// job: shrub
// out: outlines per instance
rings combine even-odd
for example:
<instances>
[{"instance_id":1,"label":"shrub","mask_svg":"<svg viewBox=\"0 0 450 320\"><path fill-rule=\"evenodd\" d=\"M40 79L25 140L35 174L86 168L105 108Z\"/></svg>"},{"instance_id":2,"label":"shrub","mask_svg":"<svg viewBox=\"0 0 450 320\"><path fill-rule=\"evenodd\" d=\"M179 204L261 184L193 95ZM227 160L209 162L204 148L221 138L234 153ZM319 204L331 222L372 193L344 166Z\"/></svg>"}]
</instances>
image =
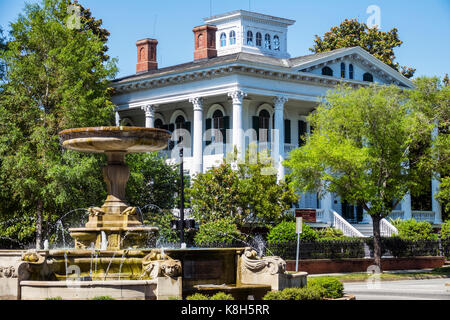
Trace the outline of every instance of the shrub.
<instances>
[{"instance_id":1,"label":"shrub","mask_svg":"<svg viewBox=\"0 0 450 320\"><path fill-rule=\"evenodd\" d=\"M196 293L192 295L186 297L186 300L209 300L209 297L205 295L198 293Z\"/></svg>"},{"instance_id":2,"label":"shrub","mask_svg":"<svg viewBox=\"0 0 450 320\"><path fill-rule=\"evenodd\" d=\"M109 296L98 296L100 297L95 297L90 300L115 300L115 299Z\"/></svg>"},{"instance_id":3,"label":"shrub","mask_svg":"<svg viewBox=\"0 0 450 320\"><path fill-rule=\"evenodd\" d=\"M325 292L323 288L317 287L307 287L303 288L287 288L281 291L272 291L267 293L263 298L263 300L322 300L324 296Z\"/></svg>"},{"instance_id":4,"label":"shrub","mask_svg":"<svg viewBox=\"0 0 450 320\"><path fill-rule=\"evenodd\" d=\"M399 223L397 227L398 231L399 231L398 236L403 239L418 240L426 240L437 239L437 234L433 233L432 225L428 222L419 222L414 219L409 219L411 220L406 220Z\"/></svg>"},{"instance_id":5,"label":"shrub","mask_svg":"<svg viewBox=\"0 0 450 320\"><path fill-rule=\"evenodd\" d=\"M274 242L278 242L293 241L297 240L296 223L291 221L283 221L271 229L267 236L268 243ZM299 239L306 241L310 241L317 240L319 237L318 232L314 230L307 224L303 224L303 231Z\"/></svg>"},{"instance_id":6,"label":"shrub","mask_svg":"<svg viewBox=\"0 0 450 320\"><path fill-rule=\"evenodd\" d=\"M328 227L318 231L319 236L320 240L332 240L341 239L345 238L345 237L344 233L340 230L335 228L329 227Z\"/></svg>"},{"instance_id":7,"label":"shrub","mask_svg":"<svg viewBox=\"0 0 450 320\"><path fill-rule=\"evenodd\" d=\"M442 239L450 239L450 220L448 220L444 222L441 227L441 235Z\"/></svg>"},{"instance_id":8,"label":"shrub","mask_svg":"<svg viewBox=\"0 0 450 320\"><path fill-rule=\"evenodd\" d=\"M211 296L205 295L198 293L196 293L187 297L186 296L186 300L223 300L221 301L230 300L234 300L233 296L231 294L227 294L223 292L219 292Z\"/></svg>"},{"instance_id":9,"label":"shrub","mask_svg":"<svg viewBox=\"0 0 450 320\"><path fill-rule=\"evenodd\" d=\"M220 218L220 219L213 221L208 222L201 224L199 230L196 235L194 239L197 245L206 245L210 244L219 243L230 244L237 240L242 240L242 236L232 218Z\"/></svg>"},{"instance_id":10,"label":"shrub","mask_svg":"<svg viewBox=\"0 0 450 320\"><path fill-rule=\"evenodd\" d=\"M320 278L312 279L308 280L308 284L307 287L310 288L322 288L324 291L324 297L327 298L332 298L334 299L339 298L343 296L343 293L344 287L341 281L340 282L337 278L331 277L323 277L325 278Z\"/></svg>"},{"instance_id":11,"label":"shrub","mask_svg":"<svg viewBox=\"0 0 450 320\"><path fill-rule=\"evenodd\" d=\"M235 300L231 294L227 294L223 292L218 292L209 299L212 300Z\"/></svg>"}]
</instances>

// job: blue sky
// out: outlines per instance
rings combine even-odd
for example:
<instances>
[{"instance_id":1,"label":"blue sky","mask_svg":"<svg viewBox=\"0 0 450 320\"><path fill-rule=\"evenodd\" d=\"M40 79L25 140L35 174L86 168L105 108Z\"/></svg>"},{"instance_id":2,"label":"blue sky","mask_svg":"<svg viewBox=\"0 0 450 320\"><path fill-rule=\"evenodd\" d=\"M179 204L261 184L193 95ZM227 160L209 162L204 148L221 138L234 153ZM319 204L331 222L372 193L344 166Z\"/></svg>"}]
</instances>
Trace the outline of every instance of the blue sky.
<instances>
[{"instance_id":1,"label":"blue sky","mask_svg":"<svg viewBox=\"0 0 450 320\"><path fill-rule=\"evenodd\" d=\"M203 24L203 18L213 15L239 9L249 10L295 20L296 24L290 27L288 38L288 52L294 57L311 53L307 50L312 46L315 34L322 35L332 27L339 24L346 18L354 18L366 22L369 17L365 10L371 5L377 5L381 10L381 30L387 31L395 27L399 30L399 35L404 44L396 50L397 61L402 65L410 66L417 69L416 76L426 75L431 76L436 75L441 77L450 72L450 0L392 0L388 1L362 0L276 0L163 0L79 0L84 6L90 8L94 16L103 20L104 25L111 33L109 45L110 55L119 59L120 77L135 73L136 55L135 42L140 39L150 37L158 39L158 62L161 67L192 61L194 49L192 27ZM15 20L24 6L25 0L0 0L0 26L7 30L9 23Z\"/></svg>"}]
</instances>

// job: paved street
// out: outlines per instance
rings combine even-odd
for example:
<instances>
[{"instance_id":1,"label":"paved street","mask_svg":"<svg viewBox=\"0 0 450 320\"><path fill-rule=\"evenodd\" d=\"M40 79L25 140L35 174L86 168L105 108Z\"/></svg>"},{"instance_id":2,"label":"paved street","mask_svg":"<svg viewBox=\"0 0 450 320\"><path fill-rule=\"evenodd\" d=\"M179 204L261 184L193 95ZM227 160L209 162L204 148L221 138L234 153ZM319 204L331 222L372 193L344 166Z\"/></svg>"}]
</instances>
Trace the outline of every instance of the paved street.
<instances>
[{"instance_id":1,"label":"paved street","mask_svg":"<svg viewBox=\"0 0 450 320\"><path fill-rule=\"evenodd\" d=\"M410 280L392 281L384 281L368 283L369 282L345 283L344 288L346 294L351 294L355 295L357 300L450 300L450 287L446 287L445 284L450 282L449 278L445 279Z\"/></svg>"}]
</instances>

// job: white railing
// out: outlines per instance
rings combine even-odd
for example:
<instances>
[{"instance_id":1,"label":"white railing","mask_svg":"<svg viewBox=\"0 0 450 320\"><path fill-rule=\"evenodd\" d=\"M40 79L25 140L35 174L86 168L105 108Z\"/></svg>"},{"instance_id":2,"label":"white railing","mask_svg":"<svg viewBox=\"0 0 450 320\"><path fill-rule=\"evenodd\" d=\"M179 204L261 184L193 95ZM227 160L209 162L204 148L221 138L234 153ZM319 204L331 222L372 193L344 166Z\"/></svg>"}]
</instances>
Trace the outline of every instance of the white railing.
<instances>
[{"instance_id":1,"label":"white railing","mask_svg":"<svg viewBox=\"0 0 450 320\"><path fill-rule=\"evenodd\" d=\"M435 220L435 213L432 211L412 211L412 218L416 220L417 221L425 221L430 223L433 224Z\"/></svg>"},{"instance_id":2,"label":"white railing","mask_svg":"<svg viewBox=\"0 0 450 320\"><path fill-rule=\"evenodd\" d=\"M380 222L380 231L381 235L386 237L390 237L396 234L398 234L398 232L397 228L390 223L390 222L385 219L382 219Z\"/></svg>"},{"instance_id":3,"label":"white railing","mask_svg":"<svg viewBox=\"0 0 450 320\"><path fill-rule=\"evenodd\" d=\"M356 237L365 237L361 232L354 227L336 212L333 210L331 210L333 217L333 227L340 230L344 233L345 236Z\"/></svg>"},{"instance_id":4,"label":"white railing","mask_svg":"<svg viewBox=\"0 0 450 320\"><path fill-rule=\"evenodd\" d=\"M290 152L296 148L296 146L292 144L285 144L284 147L284 152L286 157L288 156Z\"/></svg>"},{"instance_id":5,"label":"white railing","mask_svg":"<svg viewBox=\"0 0 450 320\"><path fill-rule=\"evenodd\" d=\"M326 216L325 217L325 213L324 209L316 209L316 221L319 222L324 223L328 223L328 220Z\"/></svg>"}]
</instances>

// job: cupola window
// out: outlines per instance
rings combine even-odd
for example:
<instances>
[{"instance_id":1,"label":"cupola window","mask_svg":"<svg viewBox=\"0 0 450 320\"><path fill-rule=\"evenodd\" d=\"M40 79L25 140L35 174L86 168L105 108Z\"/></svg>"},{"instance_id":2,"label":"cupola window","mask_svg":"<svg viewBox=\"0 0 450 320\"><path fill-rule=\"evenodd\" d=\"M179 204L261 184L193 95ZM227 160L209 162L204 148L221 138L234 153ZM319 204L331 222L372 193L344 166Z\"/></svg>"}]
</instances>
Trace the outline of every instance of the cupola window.
<instances>
[{"instance_id":1,"label":"cupola window","mask_svg":"<svg viewBox=\"0 0 450 320\"><path fill-rule=\"evenodd\" d=\"M256 46L257 46L261 47L262 45L262 35L259 31L257 34L256 32Z\"/></svg>"},{"instance_id":2,"label":"cupola window","mask_svg":"<svg viewBox=\"0 0 450 320\"><path fill-rule=\"evenodd\" d=\"M226 40L226 35L225 33L221 33L220 38L220 43L221 47L225 47L226 46L227 38Z\"/></svg>"},{"instance_id":3,"label":"cupola window","mask_svg":"<svg viewBox=\"0 0 450 320\"><path fill-rule=\"evenodd\" d=\"M231 31L229 35L230 39L230 45L232 45L236 44L236 35L235 31Z\"/></svg>"},{"instance_id":4,"label":"cupola window","mask_svg":"<svg viewBox=\"0 0 450 320\"><path fill-rule=\"evenodd\" d=\"M252 31L248 31L247 34L247 45L252 46L253 46L253 33Z\"/></svg>"},{"instance_id":5,"label":"cupola window","mask_svg":"<svg viewBox=\"0 0 450 320\"><path fill-rule=\"evenodd\" d=\"M273 40L274 46L274 50L276 51L280 51L280 41L279 36L275 35Z\"/></svg>"},{"instance_id":6,"label":"cupola window","mask_svg":"<svg viewBox=\"0 0 450 320\"><path fill-rule=\"evenodd\" d=\"M270 50L271 48L271 36L268 34L266 34L265 37L265 49L266 49Z\"/></svg>"}]
</instances>

